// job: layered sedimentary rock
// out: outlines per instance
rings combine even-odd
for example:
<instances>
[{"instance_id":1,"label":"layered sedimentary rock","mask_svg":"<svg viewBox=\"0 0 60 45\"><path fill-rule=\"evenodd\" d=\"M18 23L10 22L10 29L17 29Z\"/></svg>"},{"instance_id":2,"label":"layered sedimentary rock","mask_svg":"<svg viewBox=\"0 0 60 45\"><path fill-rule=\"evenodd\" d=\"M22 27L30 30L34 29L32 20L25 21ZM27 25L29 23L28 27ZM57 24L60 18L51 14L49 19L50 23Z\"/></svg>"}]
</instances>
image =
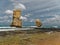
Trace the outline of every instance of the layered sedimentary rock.
<instances>
[{"instance_id":1,"label":"layered sedimentary rock","mask_svg":"<svg viewBox=\"0 0 60 45\"><path fill-rule=\"evenodd\" d=\"M20 19L21 15L21 10L17 9L18 10L14 10L13 13L13 17L11 26L14 27L22 27L22 20Z\"/></svg>"}]
</instances>

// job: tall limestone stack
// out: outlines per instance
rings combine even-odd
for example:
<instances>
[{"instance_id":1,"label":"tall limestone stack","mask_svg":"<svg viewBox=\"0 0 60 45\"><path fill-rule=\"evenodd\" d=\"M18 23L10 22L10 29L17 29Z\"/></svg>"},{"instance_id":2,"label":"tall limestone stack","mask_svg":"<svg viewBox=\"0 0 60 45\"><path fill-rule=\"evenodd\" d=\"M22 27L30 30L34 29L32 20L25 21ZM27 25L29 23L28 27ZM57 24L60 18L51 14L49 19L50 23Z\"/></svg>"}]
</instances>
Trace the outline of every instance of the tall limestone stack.
<instances>
[{"instance_id":1,"label":"tall limestone stack","mask_svg":"<svg viewBox=\"0 0 60 45\"><path fill-rule=\"evenodd\" d=\"M13 18L11 26L14 27L22 27L22 20L20 19L21 15L21 10L17 9L13 11Z\"/></svg>"}]
</instances>

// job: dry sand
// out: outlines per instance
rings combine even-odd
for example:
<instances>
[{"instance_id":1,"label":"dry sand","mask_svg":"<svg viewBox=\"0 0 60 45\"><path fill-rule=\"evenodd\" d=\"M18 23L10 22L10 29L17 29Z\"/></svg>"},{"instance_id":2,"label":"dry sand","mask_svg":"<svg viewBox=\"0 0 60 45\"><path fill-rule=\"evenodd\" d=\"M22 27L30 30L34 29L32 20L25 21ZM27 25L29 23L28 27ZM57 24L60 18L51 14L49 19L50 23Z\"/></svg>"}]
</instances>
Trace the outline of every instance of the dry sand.
<instances>
[{"instance_id":1,"label":"dry sand","mask_svg":"<svg viewBox=\"0 0 60 45\"><path fill-rule=\"evenodd\" d=\"M39 32L41 33L28 34L26 34L22 33L24 34L20 34L10 35L0 36L0 45L60 45L60 32L54 32L50 33L49 31L50 34L49 34L46 32L41 32L43 33Z\"/></svg>"}]
</instances>

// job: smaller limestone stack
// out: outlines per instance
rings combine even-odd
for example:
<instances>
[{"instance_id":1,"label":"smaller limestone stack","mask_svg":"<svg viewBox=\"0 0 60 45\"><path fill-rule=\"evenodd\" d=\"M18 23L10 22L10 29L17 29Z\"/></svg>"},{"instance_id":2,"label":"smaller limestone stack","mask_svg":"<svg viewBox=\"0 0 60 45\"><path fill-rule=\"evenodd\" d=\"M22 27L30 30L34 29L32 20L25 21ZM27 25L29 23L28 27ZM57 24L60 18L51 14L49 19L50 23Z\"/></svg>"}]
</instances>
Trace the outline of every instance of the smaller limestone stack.
<instances>
[{"instance_id":1,"label":"smaller limestone stack","mask_svg":"<svg viewBox=\"0 0 60 45\"><path fill-rule=\"evenodd\" d=\"M35 20L36 24L37 27L41 27L42 25L41 21L38 19Z\"/></svg>"}]
</instances>

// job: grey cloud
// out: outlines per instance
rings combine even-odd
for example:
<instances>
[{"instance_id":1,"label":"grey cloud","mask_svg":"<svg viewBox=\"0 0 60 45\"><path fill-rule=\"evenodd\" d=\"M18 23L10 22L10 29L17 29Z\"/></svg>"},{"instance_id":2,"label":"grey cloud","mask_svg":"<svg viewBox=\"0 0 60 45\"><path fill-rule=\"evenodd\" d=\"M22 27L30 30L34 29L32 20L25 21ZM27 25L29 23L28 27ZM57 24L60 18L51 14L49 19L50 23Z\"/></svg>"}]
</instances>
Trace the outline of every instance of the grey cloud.
<instances>
[{"instance_id":1,"label":"grey cloud","mask_svg":"<svg viewBox=\"0 0 60 45\"><path fill-rule=\"evenodd\" d=\"M60 14L60 1L59 0L18 0L19 1L19 3L21 3L24 4L27 8L25 12L27 12L25 13L25 16L27 16L26 13L28 13L28 14L34 14L32 15L30 17L28 16L29 18L28 19L35 19L35 18L39 18L43 20L44 23L44 20L46 21L45 23L47 23L47 21L46 18L49 19L51 21L51 23L48 21L48 25L50 23L51 25L53 17L52 18L50 16L55 15L55 14ZM54 25L56 23L59 22L59 21L56 22L54 19L53 21L55 21ZM41 14L43 18L40 18L41 17ZM12 1L15 1L15 0L12 0ZM50 17L50 18L47 18L47 17ZM8 6L9 9L9 6ZM11 6L11 5L9 4ZM10 1L10 0L9 0ZM12 3L13 4L13 3ZM12 8L13 8L13 7ZM45 18L46 17L46 18ZM54 17L55 18L55 17ZM58 19L59 20L59 19ZM32 22L32 21L31 22Z\"/></svg>"}]
</instances>

